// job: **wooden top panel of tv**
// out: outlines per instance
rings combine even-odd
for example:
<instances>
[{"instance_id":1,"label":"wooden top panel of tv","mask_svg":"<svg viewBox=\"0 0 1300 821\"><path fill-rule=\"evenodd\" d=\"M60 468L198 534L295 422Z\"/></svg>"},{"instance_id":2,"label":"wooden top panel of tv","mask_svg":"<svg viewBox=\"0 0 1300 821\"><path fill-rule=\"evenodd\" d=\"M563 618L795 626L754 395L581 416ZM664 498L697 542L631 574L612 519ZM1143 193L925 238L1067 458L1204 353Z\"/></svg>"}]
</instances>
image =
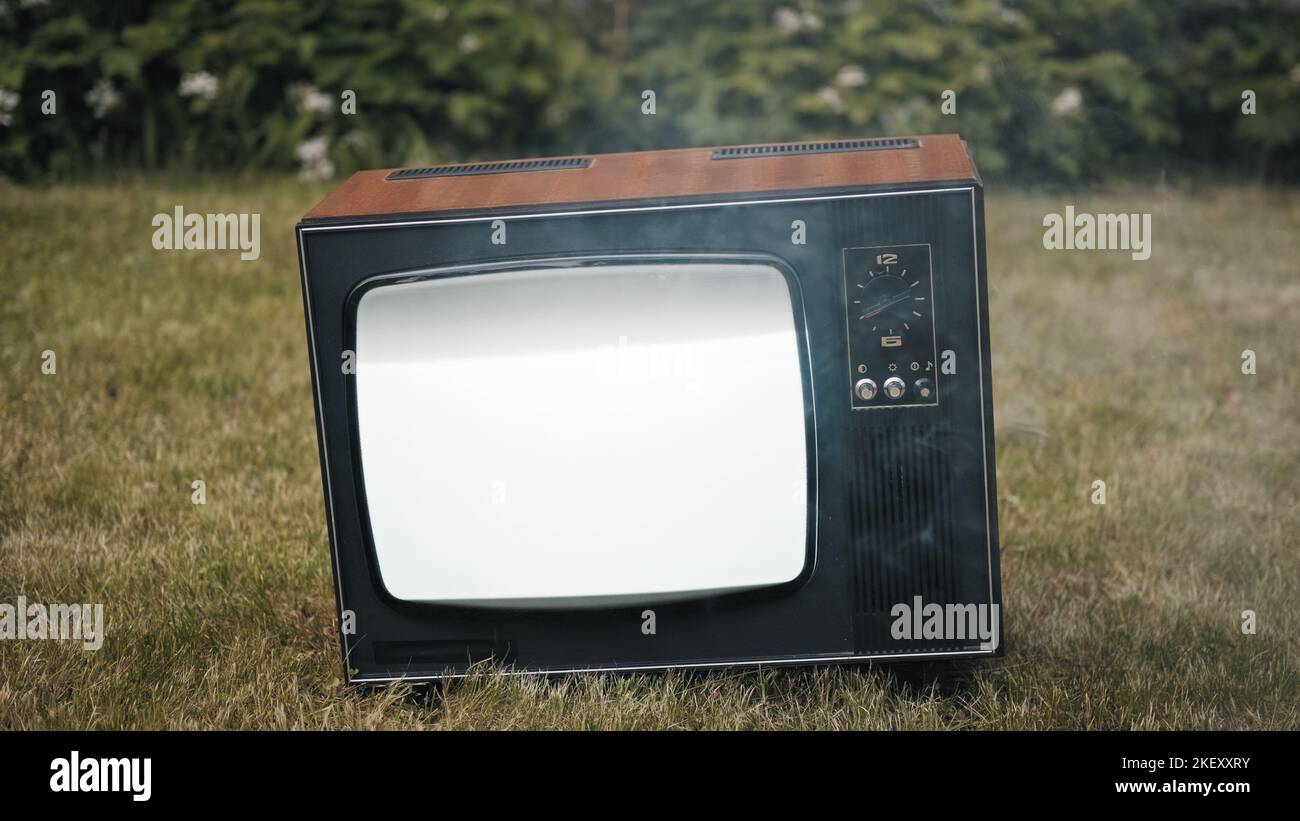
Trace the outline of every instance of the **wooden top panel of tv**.
<instances>
[{"instance_id":1,"label":"wooden top panel of tv","mask_svg":"<svg viewBox=\"0 0 1300 821\"><path fill-rule=\"evenodd\" d=\"M769 153L714 160L715 147L589 155L572 159L590 161L585 167L453 175L408 179L387 179L395 169L358 172L303 217L307 221L429 213L574 206L579 204L797 190L833 189L866 186L909 186L978 180L978 174L959 135L949 134L906 138L868 139L871 150L808 150L817 143L776 144L787 148L760 147ZM877 144L891 145L916 142L915 147L877 148Z\"/></svg>"}]
</instances>

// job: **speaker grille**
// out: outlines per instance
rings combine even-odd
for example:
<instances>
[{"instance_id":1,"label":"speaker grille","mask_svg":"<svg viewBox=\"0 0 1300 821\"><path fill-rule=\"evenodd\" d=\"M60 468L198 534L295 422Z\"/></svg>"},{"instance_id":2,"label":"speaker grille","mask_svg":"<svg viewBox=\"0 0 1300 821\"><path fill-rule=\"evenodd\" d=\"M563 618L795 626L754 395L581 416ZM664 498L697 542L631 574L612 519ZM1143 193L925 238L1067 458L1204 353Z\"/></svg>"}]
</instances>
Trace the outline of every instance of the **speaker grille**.
<instances>
[{"instance_id":1,"label":"speaker grille","mask_svg":"<svg viewBox=\"0 0 1300 821\"><path fill-rule=\"evenodd\" d=\"M774 156L782 156L899 149L919 148L920 144L916 138L875 138L865 139L818 142L784 143L731 147L716 149L712 152L711 159L717 160Z\"/></svg>"},{"instance_id":2,"label":"speaker grille","mask_svg":"<svg viewBox=\"0 0 1300 821\"><path fill-rule=\"evenodd\" d=\"M414 168L397 170L387 175L386 180L395 181L489 174L586 168L591 165L591 158L583 157L565 158L534 159Z\"/></svg>"},{"instance_id":3,"label":"speaker grille","mask_svg":"<svg viewBox=\"0 0 1300 821\"><path fill-rule=\"evenodd\" d=\"M901 603L912 605L914 596L921 596L925 603L961 604L956 576L952 511L951 431L944 425L859 428L854 435L856 472L850 485L849 523L853 549L853 599L855 606L855 639L859 652L883 653L963 649L941 641L897 641L890 636L891 608Z\"/></svg>"}]
</instances>

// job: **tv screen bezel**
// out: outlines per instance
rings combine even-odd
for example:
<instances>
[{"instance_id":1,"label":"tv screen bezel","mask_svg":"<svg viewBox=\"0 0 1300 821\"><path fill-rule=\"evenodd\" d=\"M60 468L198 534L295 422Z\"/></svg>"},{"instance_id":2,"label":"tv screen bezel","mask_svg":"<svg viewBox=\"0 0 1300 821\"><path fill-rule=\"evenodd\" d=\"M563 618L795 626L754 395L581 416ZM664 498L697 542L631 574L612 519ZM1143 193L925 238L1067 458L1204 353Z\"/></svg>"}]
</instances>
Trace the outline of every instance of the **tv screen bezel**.
<instances>
[{"instance_id":1,"label":"tv screen bezel","mask_svg":"<svg viewBox=\"0 0 1300 821\"><path fill-rule=\"evenodd\" d=\"M559 255L552 254L522 255L441 266L422 266L374 274L358 281L348 293L343 306L343 346L346 351L357 351L357 314L361 300L369 291L391 285L453 277L486 275L552 268L592 267L618 265L756 264L769 266L781 274L787 286L795 332L803 398L807 488L804 562L801 571L789 581L757 588L703 593L680 601L748 600L789 594L805 585L816 570L820 513L818 505L818 443L809 334L800 279L792 263L773 254L750 252L709 252L669 251L657 253L642 252ZM559 608L550 605L486 606L464 603L420 602L394 596L383 580L372 527L366 487L358 421L357 380L345 379L348 436L354 485L370 583L381 600L395 609L425 612L444 610L470 611L488 614L505 610L513 612L569 610L582 613L604 610L624 610L630 606L626 599Z\"/></svg>"}]
</instances>

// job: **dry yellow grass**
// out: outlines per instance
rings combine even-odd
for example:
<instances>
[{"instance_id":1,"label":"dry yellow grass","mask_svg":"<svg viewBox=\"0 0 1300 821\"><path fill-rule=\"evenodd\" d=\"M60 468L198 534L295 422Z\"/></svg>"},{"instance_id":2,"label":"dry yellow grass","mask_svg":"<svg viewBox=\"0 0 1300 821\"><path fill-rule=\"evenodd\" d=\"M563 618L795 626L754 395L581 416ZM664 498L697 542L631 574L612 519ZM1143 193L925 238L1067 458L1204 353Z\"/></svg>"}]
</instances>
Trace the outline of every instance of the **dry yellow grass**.
<instances>
[{"instance_id":1,"label":"dry yellow grass","mask_svg":"<svg viewBox=\"0 0 1300 821\"><path fill-rule=\"evenodd\" d=\"M108 639L97 653L59 642L0 641L0 728L306 728L310 727L577 728L1294 728L1300 725L1300 373L1300 192L1221 188L1182 192L1031 196L995 192L989 197L990 283L1008 653L1000 661L953 668L933 688L901 682L886 668L656 676L581 676L550 680L483 675L436 692L352 691L341 688L292 225L323 191L288 181L180 185L146 181L109 186L0 190L0 602L104 602ZM1070 203L1085 211L1153 212L1155 250L1148 263L1117 253L1046 252L1041 248L1041 217ZM179 203L194 211L261 211L263 258L242 264L234 254L153 251L149 219ZM1246 608L1258 613L1258 634L1244 636L1238 626ZM1094 478L1109 485L1104 508L1088 502ZM1257 351L1259 374L1242 375L1239 354ZM58 374L41 375L41 351L57 351ZM192 506L190 482L207 482L207 505Z\"/></svg>"}]
</instances>

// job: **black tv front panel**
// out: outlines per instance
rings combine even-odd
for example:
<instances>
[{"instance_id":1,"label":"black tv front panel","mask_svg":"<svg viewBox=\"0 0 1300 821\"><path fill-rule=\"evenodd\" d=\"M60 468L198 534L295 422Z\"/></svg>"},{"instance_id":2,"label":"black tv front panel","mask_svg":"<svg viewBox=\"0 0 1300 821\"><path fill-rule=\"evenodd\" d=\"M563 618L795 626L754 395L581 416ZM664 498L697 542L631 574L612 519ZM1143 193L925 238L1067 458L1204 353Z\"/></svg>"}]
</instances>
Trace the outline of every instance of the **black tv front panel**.
<instances>
[{"instance_id":1,"label":"black tv front panel","mask_svg":"<svg viewBox=\"0 0 1300 821\"><path fill-rule=\"evenodd\" d=\"M381 213L388 205L310 215L298 227L303 290L345 666L350 682L457 677L481 663L520 673L975 657L999 652L1001 625L982 188L973 171L953 179L850 180L832 187L800 187L807 165L783 166L793 180L781 190L685 191L679 196L497 203L501 188L484 188L482 203L465 204L466 188L418 189L415 212ZM939 149L941 138L921 137L889 150L712 159L708 149L690 161L737 168L743 163L894 162L888 155ZM488 186L524 172L375 179L374 186ZM594 173L605 159L594 157L532 178ZM441 211L426 204L433 191L466 206Z\"/></svg>"}]
</instances>

